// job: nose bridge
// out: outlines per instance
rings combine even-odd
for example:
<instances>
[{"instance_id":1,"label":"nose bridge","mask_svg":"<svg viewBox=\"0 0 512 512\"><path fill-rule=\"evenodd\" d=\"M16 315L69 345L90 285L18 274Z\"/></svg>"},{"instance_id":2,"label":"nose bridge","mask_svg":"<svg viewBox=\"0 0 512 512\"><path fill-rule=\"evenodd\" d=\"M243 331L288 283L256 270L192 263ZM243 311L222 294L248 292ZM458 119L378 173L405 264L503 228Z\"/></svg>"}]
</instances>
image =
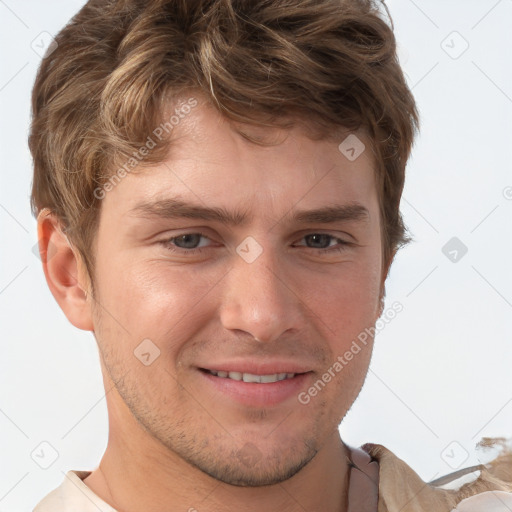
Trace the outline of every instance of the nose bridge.
<instances>
[{"instance_id":1,"label":"nose bridge","mask_svg":"<svg viewBox=\"0 0 512 512\"><path fill-rule=\"evenodd\" d=\"M300 315L298 299L291 290L280 264L279 257L269 249L265 249L253 240L245 240L239 245L233 258L233 267L229 274L226 289L221 307L221 320L225 328L232 330L243 330L261 342L274 340L289 329L296 327Z\"/></svg>"}]
</instances>

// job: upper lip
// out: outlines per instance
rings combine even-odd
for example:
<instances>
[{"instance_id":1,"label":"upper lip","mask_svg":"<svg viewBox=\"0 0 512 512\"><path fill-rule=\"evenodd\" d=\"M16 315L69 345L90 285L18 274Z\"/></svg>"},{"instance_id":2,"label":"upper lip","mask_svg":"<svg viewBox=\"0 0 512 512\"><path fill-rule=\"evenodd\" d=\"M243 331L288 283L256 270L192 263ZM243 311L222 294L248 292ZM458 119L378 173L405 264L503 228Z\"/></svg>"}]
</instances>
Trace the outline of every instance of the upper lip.
<instances>
[{"instance_id":1,"label":"upper lip","mask_svg":"<svg viewBox=\"0 0 512 512\"><path fill-rule=\"evenodd\" d=\"M311 371L311 367L297 362L287 361L259 361L250 360L241 361L234 361L212 362L205 365L199 365L198 368L207 370L246 373L256 375L270 375L284 373L292 373L296 374L305 373Z\"/></svg>"}]
</instances>

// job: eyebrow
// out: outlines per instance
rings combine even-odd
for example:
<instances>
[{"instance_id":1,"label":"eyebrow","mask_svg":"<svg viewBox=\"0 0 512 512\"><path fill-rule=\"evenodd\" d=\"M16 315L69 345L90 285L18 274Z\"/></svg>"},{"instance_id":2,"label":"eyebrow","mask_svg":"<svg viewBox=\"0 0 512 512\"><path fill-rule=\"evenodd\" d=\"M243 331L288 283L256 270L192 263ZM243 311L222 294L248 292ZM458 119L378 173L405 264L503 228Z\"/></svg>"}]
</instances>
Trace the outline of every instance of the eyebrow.
<instances>
[{"instance_id":1,"label":"eyebrow","mask_svg":"<svg viewBox=\"0 0 512 512\"><path fill-rule=\"evenodd\" d=\"M138 204L127 213L131 216L151 219L156 218L169 219L184 218L218 222L226 225L237 226L247 224L249 220L248 212L238 211L229 211L221 207L209 207L188 203L175 198L169 198L148 202L143 202ZM286 217L291 213L292 220L301 223L320 223L325 224L343 221L368 221L370 217L369 209L359 203L353 202L345 205L332 205L310 210L290 210Z\"/></svg>"}]
</instances>

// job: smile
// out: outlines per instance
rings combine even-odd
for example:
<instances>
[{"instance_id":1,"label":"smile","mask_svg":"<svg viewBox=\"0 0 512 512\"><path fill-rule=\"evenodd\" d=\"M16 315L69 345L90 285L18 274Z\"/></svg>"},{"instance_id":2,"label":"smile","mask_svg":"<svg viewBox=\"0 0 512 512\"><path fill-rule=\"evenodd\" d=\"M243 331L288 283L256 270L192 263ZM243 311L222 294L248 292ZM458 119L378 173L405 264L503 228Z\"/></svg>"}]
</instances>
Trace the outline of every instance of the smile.
<instances>
[{"instance_id":1,"label":"smile","mask_svg":"<svg viewBox=\"0 0 512 512\"><path fill-rule=\"evenodd\" d=\"M242 381L248 383L273 383L284 380L293 378L297 375L294 373L280 373L264 375L259 375L248 373L244 373L233 371L229 372L225 371L205 370L209 373L217 377L231 379L237 381Z\"/></svg>"}]
</instances>

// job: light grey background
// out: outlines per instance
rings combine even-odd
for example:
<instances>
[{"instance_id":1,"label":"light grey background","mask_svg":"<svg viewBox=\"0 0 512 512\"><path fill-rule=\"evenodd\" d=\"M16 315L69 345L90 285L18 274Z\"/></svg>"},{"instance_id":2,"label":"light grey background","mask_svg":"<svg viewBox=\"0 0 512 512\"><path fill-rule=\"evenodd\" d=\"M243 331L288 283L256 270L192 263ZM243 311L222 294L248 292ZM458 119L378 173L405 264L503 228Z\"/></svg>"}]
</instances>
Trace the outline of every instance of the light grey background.
<instances>
[{"instance_id":1,"label":"light grey background","mask_svg":"<svg viewBox=\"0 0 512 512\"><path fill-rule=\"evenodd\" d=\"M355 447L366 442L382 443L411 465L425 481L491 457L474 449L482 436L512 436L512 277L512 167L512 0L394 0L387 2L394 20L401 61L421 111L422 129L409 164L402 210L415 241L398 254L387 283L387 306L398 300L405 309L378 334L370 371L363 390L340 429L344 440ZM26 143L29 121L30 92L40 58L36 51L45 32L54 35L84 2L80 1L0 0L0 113L0 223L1 227L0 306L2 333L0 400L0 512L26 511L61 482L69 469L93 470L99 462L107 442L107 413L96 347L92 333L79 331L69 324L47 288L40 262L33 252L37 228L29 208L31 160ZM457 251L458 262L451 261L441 250L455 236L459 241L444 252ZM52 463L53 448L59 456L46 470L39 466ZM469 250L461 258L460 243Z\"/></svg>"}]
</instances>

